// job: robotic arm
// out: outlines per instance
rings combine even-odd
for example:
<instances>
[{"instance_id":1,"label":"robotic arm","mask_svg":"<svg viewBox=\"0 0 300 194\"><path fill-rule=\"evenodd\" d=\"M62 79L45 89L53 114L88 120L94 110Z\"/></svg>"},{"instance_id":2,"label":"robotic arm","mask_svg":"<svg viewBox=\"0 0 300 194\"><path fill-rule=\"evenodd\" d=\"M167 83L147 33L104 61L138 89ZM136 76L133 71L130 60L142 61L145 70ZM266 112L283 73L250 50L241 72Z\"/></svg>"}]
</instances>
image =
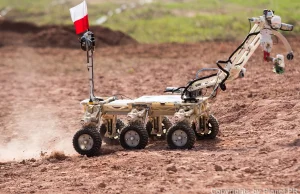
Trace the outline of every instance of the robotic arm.
<instances>
[{"instance_id":1,"label":"robotic arm","mask_svg":"<svg viewBox=\"0 0 300 194\"><path fill-rule=\"evenodd\" d=\"M277 73L284 73L284 56L279 54L274 58L270 57L270 54L273 44L271 36L274 35L278 37L283 43L288 53L287 56L288 61L293 59L293 52L290 45L286 39L278 30L291 31L293 30L293 26L289 24L281 23L281 18L274 15L274 11L268 10L264 10L264 15L257 18L250 18L249 21L254 22L254 24L246 38L242 43L230 56L227 61L217 61L218 68L203 69L197 72L196 79L192 80L184 87L175 88L171 87L167 88L165 92L180 93L183 100L186 101L197 101L197 99L203 97L203 93L202 90L206 88L212 88L212 91L208 97L215 97L218 89L226 90L225 82L235 80L235 79L244 77L246 70L244 67L247 62L259 45L262 46L264 53L264 59L267 61L272 61L274 64L274 71ZM217 72L208 76L199 77L198 74L205 71L215 71Z\"/></svg>"},{"instance_id":2,"label":"robotic arm","mask_svg":"<svg viewBox=\"0 0 300 194\"><path fill-rule=\"evenodd\" d=\"M272 10L266 10L266 8L263 12L263 15L258 18L250 18L249 21L253 22L258 25L261 28L260 33L261 36L260 43L264 53L264 60L268 62L273 62L274 68L274 72L280 74L284 73L284 66L285 68L284 60L284 56L280 54L279 54L275 57L270 57L273 45L272 37L271 36L273 35L279 38L283 43L287 51L287 59L292 61L293 57L293 52L290 45L286 39L278 30L287 31L292 31L293 29L293 25L284 23L281 22L281 17L273 14L276 13Z\"/></svg>"}]
</instances>

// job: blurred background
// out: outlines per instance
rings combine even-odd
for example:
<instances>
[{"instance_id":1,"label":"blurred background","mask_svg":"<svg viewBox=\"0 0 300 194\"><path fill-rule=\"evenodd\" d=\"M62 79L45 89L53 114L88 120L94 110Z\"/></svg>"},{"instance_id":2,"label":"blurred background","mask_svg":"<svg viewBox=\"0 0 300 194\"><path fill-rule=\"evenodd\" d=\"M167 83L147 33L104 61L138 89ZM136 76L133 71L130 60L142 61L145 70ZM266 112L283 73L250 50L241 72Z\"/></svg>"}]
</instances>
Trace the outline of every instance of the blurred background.
<instances>
[{"instance_id":1,"label":"blurred background","mask_svg":"<svg viewBox=\"0 0 300 194\"><path fill-rule=\"evenodd\" d=\"M262 15L263 8L275 10L275 14L282 16L282 22L295 25L294 32L288 33L289 37L300 33L300 5L299 0L258 0L254 1L250 0L166 0L162 1L156 0L86 0L88 7L88 11L91 25L100 25L111 28L113 30L119 30L131 36L139 42L146 43L154 43L177 42L183 43L190 42L196 42L210 40L242 40L249 29L249 24L247 18ZM0 0L0 13L3 19L26 22L31 22L40 25L72 25L69 9L83 1L81 0Z\"/></svg>"}]
</instances>

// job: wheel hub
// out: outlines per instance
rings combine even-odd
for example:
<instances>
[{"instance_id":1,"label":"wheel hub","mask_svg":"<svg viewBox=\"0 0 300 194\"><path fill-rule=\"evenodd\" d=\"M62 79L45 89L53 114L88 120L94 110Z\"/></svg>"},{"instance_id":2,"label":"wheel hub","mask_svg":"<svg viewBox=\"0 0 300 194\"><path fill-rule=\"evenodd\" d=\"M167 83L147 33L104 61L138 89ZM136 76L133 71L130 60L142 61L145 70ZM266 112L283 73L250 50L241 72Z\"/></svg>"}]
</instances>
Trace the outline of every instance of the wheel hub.
<instances>
[{"instance_id":1,"label":"wheel hub","mask_svg":"<svg viewBox=\"0 0 300 194\"><path fill-rule=\"evenodd\" d=\"M179 130L174 131L173 135L172 133L172 140L175 145L179 147L180 147L184 146L187 142L187 133L182 130L179 129Z\"/></svg>"},{"instance_id":2,"label":"wheel hub","mask_svg":"<svg viewBox=\"0 0 300 194\"><path fill-rule=\"evenodd\" d=\"M140 136L139 135L136 131L132 130L130 130L126 132L125 135L125 141L127 145L131 147L135 147L139 144L140 140Z\"/></svg>"},{"instance_id":3,"label":"wheel hub","mask_svg":"<svg viewBox=\"0 0 300 194\"><path fill-rule=\"evenodd\" d=\"M94 144L93 138L90 135L86 134L82 134L80 137L79 135L78 142L80 149L84 150L88 150L92 149L92 148Z\"/></svg>"}]
</instances>

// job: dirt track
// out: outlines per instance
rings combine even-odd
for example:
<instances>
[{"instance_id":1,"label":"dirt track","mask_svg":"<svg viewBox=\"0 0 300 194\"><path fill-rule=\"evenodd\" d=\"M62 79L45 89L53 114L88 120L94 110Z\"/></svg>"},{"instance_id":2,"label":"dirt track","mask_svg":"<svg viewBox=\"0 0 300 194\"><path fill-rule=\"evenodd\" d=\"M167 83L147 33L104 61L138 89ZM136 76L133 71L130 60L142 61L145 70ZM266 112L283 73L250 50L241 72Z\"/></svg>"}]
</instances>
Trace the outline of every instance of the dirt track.
<instances>
[{"instance_id":1,"label":"dirt track","mask_svg":"<svg viewBox=\"0 0 300 194\"><path fill-rule=\"evenodd\" d=\"M165 142L150 143L144 151L125 151L121 148L103 145L102 156L89 158L80 156L74 152L71 143L72 136L80 127L80 121L82 114L79 101L88 97L88 83L85 62L85 53L79 49L43 48L28 47L24 45L16 47L7 45L0 48L0 99L0 129L1 133L0 140L0 193L155 193L218 193L220 188L252 192L254 188L269 193L274 189L282 189L293 188L300 192L300 96L299 59L300 38L289 38L296 53L294 61L287 63L286 73L278 76L272 72L271 64L263 63L261 53L257 51L248 64L246 77L227 85L228 91L219 93L216 99L211 102L214 115L219 119L221 133L215 141L199 141L191 151L172 151L168 149ZM116 94L122 94L132 97L136 97L147 94L161 94L166 86L181 86L194 77L197 70L203 67L212 67L217 59L226 59L233 50L238 46L239 42L206 42L197 44L129 45L125 46L100 48L96 50L95 60L96 94L100 96L110 96ZM64 151L67 157L60 156L49 157L51 151ZM40 157L41 153L47 152L46 156ZM284 49L277 45L278 51Z\"/></svg>"}]
</instances>

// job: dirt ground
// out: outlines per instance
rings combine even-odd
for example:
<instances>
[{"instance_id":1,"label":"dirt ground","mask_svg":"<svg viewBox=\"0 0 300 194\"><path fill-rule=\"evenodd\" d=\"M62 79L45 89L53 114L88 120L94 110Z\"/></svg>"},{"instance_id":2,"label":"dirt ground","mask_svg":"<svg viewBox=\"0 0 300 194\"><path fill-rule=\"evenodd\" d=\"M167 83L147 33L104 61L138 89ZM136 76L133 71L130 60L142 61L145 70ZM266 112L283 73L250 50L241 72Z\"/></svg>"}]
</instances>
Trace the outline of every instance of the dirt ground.
<instances>
[{"instance_id":1,"label":"dirt ground","mask_svg":"<svg viewBox=\"0 0 300 194\"><path fill-rule=\"evenodd\" d=\"M85 62L85 53L79 49L65 48L50 46L38 47L28 44L10 45L8 39L0 48L0 147L0 193L230 193L253 193L257 191L263 193L300 193L300 73L299 59L300 37L289 37L296 56L292 62L286 61L286 71L284 75L277 75L272 72L272 65L262 62L262 53L258 50L248 63L246 77L227 84L227 91L221 92L211 103L213 114L218 118L220 125L220 133L215 141L198 141L192 150L168 150L166 142L152 142L142 151L127 151L118 146L102 145L102 156L89 158L80 156L73 150L71 138L80 127L82 112L79 102L88 97L88 80ZM161 94L166 86L182 86L192 79L201 67L215 67L215 61L227 58L240 42L205 42L192 44L167 44L153 45L133 44L111 47L98 46L95 55L95 93L99 96L109 96L121 94L131 97L138 97L142 95ZM280 45L276 45L274 54L284 51Z\"/></svg>"}]
</instances>

